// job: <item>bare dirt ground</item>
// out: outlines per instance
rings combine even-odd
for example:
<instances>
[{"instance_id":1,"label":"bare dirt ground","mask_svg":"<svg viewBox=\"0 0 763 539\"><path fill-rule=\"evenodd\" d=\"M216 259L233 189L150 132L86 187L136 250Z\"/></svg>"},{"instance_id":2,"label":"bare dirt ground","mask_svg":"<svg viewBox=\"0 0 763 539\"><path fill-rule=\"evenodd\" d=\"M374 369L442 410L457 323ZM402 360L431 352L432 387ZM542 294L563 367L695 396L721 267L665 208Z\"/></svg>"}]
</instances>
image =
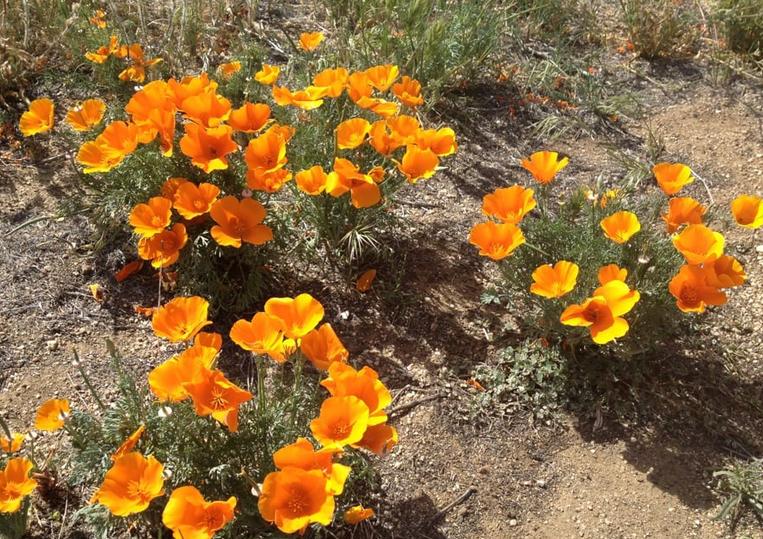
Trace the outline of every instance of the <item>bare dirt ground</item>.
<instances>
[{"instance_id":1,"label":"bare dirt ground","mask_svg":"<svg viewBox=\"0 0 763 539\"><path fill-rule=\"evenodd\" d=\"M396 268L380 268L379 283L368 295L360 295L343 283L297 283L283 295L299 292L305 286L328 306L327 317L358 361L374 366L395 393L400 445L378 464L383 486L379 525L365 530L370 537L479 539L486 538L668 538L763 537L754 522L743 523L736 533L712 518L719 511L712 473L732 457L737 446L759 455L763 447L763 268L763 244L738 231L731 231L731 243L747 243L742 255L751 283L733 293L729 304L713 315L709 345L653 360L661 377L648 390L640 388L632 404L639 411L631 422L605 411L598 421L594 410L568 412L551 425L531 424L524 415L475 421L469 416L475 391L464 383L475 365L489 361L497 348L491 338L511 316L480 304L479 297L491 270L466 241L469 228L479 219L481 197L490 190L522 178L516 158L545 144L528 139L526 126L515 125L494 95L486 102L468 101L475 109L443 121L456 125L461 149L446 172L408 192L396 210L413 224L399 241ZM146 371L167 356L152 334L148 321L134 314L131 306L152 302L156 282L144 275L117 285L112 276L126 255L115 251L93 253L89 247L93 231L83 216L60 221L45 220L13 231L28 219L50 215L75 188L66 159L36 165L8 138L0 143L0 412L19 430L30 424L38 403L58 395L83 408L92 404L71 361L74 348L108 393L105 339L113 339L132 367ZM662 87L635 77L630 80L648 107L644 118L625 122L628 144L638 152L649 126L664 139L667 154L690 164L705 181L722 210L736 193L763 193L763 96L759 88L742 82L716 89L705 81L701 67L688 60L681 65L645 67ZM571 155L572 162L559 181L592 184L599 173L621 178L622 172L605 151L612 138L601 136L567 140L550 145ZM86 287L93 282L106 287L107 300L96 304ZM385 292L399 276L403 291L391 294ZM696 182L689 194L706 197L702 183Z\"/></svg>"}]
</instances>

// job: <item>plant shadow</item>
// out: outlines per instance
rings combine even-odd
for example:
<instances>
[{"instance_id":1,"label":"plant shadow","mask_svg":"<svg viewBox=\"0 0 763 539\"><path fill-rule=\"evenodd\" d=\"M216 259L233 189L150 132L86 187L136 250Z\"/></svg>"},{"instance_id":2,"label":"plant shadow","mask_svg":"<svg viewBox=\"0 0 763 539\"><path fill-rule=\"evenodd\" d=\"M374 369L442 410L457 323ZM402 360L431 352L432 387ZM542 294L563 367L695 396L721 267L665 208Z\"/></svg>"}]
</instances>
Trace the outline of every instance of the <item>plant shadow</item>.
<instances>
[{"instance_id":1,"label":"plant shadow","mask_svg":"<svg viewBox=\"0 0 763 539\"><path fill-rule=\"evenodd\" d=\"M607 358L608 366L598 368L589 363L582 368L574 369L569 384L577 388L587 384L600 398L595 417L591 417L591 405L576 410L578 431L585 440L599 443L621 441L626 445L622 457L636 469L646 474L648 480L658 488L677 497L689 507L706 510L717 505L717 499L707 487L712 480L712 472L721 468L738 447L752 454L760 454L763 449L763 386L755 379L744 380L730 371L728 365L722 363L708 346L684 351L661 351L639 360L637 365L624 363L622 358ZM590 358L579 358L582 364Z\"/></svg>"}]
</instances>

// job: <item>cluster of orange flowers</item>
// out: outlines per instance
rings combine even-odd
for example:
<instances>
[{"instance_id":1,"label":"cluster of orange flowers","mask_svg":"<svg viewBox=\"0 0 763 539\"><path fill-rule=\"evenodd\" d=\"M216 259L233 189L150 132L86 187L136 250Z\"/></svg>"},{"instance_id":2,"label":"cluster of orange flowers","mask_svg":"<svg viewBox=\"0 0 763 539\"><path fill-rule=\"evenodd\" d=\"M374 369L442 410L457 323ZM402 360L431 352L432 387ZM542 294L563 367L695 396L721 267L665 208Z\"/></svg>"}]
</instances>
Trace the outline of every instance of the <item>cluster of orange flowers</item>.
<instances>
[{"instance_id":1,"label":"cluster of orange flowers","mask_svg":"<svg viewBox=\"0 0 763 539\"><path fill-rule=\"evenodd\" d=\"M674 233L672 240L674 246L683 255L685 262L669 284L669 291L676 299L677 307L684 312L704 312L707 306L727 303L727 296L723 289L743 285L747 278L741 263L732 256L724 254L725 236L703 224L703 216L708 209L692 197L674 197L669 199L667 213L662 216L669 233ZM668 196L676 195L684 186L693 182L692 172L688 166L678 163L659 163L652 170L661 189ZM763 209L760 198L749 195L743 195L732 201L731 210L738 224L755 229L763 224Z\"/></svg>"},{"instance_id":2,"label":"cluster of orange flowers","mask_svg":"<svg viewBox=\"0 0 763 539\"><path fill-rule=\"evenodd\" d=\"M146 77L146 68L154 66L162 61L161 57L157 57L150 59L146 58L142 45L138 43L128 44L120 44L119 39L116 35L111 35L108 44L100 46L96 51L85 52L85 58L91 62L98 64L103 64L111 57L121 60L125 60L129 64L119 74L119 79L123 81L128 81L140 83L144 82Z\"/></svg>"},{"instance_id":3,"label":"cluster of orange flowers","mask_svg":"<svg viewBox=\"0 0 763 539\"><path fill-rule=\"evenodd\" d=\"M21 508L25 498L31 494L39 484L30 475L35 466L34 462L28 458L19 455L23 448L27 438L33 438L38 435L33 431L26 435L22 433L0 431L0 449L8 458L4 469L0 470L0 513L15 513ZM51 399L42 404L37 412L34 425L36 430L44 432L52 432L61 428L71 412L69 402L63 399ZM3 428L7 428L3 422Z\"/></svg>"},{"instance_id":4,"label":"cluster of orange flowers","mask_svg":"<svg viewBox=\"0 0 763 539\"><path fill-rule=\"evenodd\" d=\"M517 184L507 188L500 188L483 198L482 213L499 221L488 221L475 225L470 232L469 241L480 249L479 254L497 261L505 258L513 253L516 248L525 243L525 238L519 226L524 217L536 207L537 203L534 197L534 190ZM529 171L538 183L545 185L549 184L560 170L567 166L569 158L565 157L561 158L557 152L541 151L535 153L521 162L522 167Z\"/></svg>"},{"instance_id":5,"label":"cluster of orange flowers","mask_svg":"<svg viewBox=\"0 0 763 539\"><path fill-rule=\"evenodd\" d=\"M260 494L259 507L262 516L286 533L302 531L311 523L329 524L334 517L334 496L341 494L345 480L350 471L348 467L333 462L333 457L341 453L346 446L367 449L378 454L388 451L397 443L397 431L387 424L385 409L391 402L391 395L374 370L366 366L358 371L346 363L349 354L329 323L319 325L324 316L323 306L309 294L301 294L294 298L272 298L265 303L264 311L256 313L251 320L238 320L231 329L230 337L240 347L259 355L267 355L280 364L299 351L319 370L328 371L329 376L321 383L332 395L322 403L319 416L310 423L311 432L323 449L316 451L310 442L303 438L275 453L274 462L278 470L265 478ZM360 514L366 518L373 515L372 511L354 507L344 519L357 522Z\"/></svg>"},{"instance_id":6,"label":"cluster of orange flowers","mask_svg":"<svg viewBox=\"0 0 763 539\"><path fill-rule=\"evenodd\" d=\"M703 312L707 305L720 305L728 300L722 289L744 284L746 277L743 267L734 257L723 254L724 237L701 223L706 207L690 197L677 197L669 199L668 212L662 216L675 247L685 257L686 263L668 285L669 291L677 300L677 307L684 312ZM595 343L604 344L625 335L630 327L624 317L640 299L640 293L626 285L627 269L611 264L598 269L599 287L583 303L570 305L561 313L561 324L588 328ZM526 240L519 226L523 218L537 206L533 189L514 185L507 188L500 188L484 197L482 209L484 214L497 220L476 224L471 231L469 241L480 249L480 254L495 260L501 260L511 255ZM573 262L562 260L553 265L548 264L535 268L530 293L550 299L559 298L574 290L580 268ZM617 211L602 219L599 224L605 236L615 243L625 244L642 229L637 214L629 211ZM541 185L548 184L568 162L568 158L560 159L557 152L537 152L521 163ZM652 168L658 184L665 194L673 195L693 180L690 168L680 163L659 163ZM758 196L742 195L732 202L732 212L739 225L754 229L763 225L763 204ZM620 195L619 190L610 189L603 194L599 203L601 209ZM590 193L588 198L596 204L597 196Z\"/></svg>"},{"instance_id":7,"label":"cluster of orange flowers","mask_svg":"<svg viewBox=\"0 0 763 539\"><path fill-rule=\"evenodd\" d=\"M281 364L299 351L319 370L328 371L328 377L320 383L330 394L321 407L319 416L310 423L310 431L322 448L316 449L308 439L302 437L272 454L277 471L268 474L261 485L254 486L261 516L285 533L302 532L312 523L327 525L334 519L335 497L342 493L351 468L336 461L348 447L363 448L382 455L397 443L397 431L387 424L386 408L391 402L391 395L374 370L367 367L357 370L347 363L349 354L328 322L319 326L324 315L323 306L309 294L302 294L294 298L273 298L266 302L264 311L256 314L251 321L239 320L230 331L230 338L243 348L259 355L268 355ZM155 335L173 342L190 344L185 350L154 368L148 375L149 388L160 403L176 403L190 399L198 416L212 418L233 433L238 432L240 407L252 399L252 394L230 382L214 364L222 345L222 335L202 331L208 324L208 303L201 297L177 297L156 310L151 320ZM111 465L90 502L102 504L115 516L123 517L146 511L153 500L165 495L166 468L152 455L145 456L137 449L147 428L142 424L110 455ZM236 517L237 497L208 502L193 485L182 485L173 490L163 510L162 521L176 536L210 539ZM23 501L38 485L30 475L34 465L28 458L10 458L0 476L0 512L17 512ZM65 427L71 412L68 400L53 399L44 403L37 412L35 428L41 431L55 431ZM10 455L21 451L25 435L10 432L8 437L0 436L0 448ZM345 511L344 520L352 525L375 515L372 509L355 506Z\"/></svg>"}]
</instances>

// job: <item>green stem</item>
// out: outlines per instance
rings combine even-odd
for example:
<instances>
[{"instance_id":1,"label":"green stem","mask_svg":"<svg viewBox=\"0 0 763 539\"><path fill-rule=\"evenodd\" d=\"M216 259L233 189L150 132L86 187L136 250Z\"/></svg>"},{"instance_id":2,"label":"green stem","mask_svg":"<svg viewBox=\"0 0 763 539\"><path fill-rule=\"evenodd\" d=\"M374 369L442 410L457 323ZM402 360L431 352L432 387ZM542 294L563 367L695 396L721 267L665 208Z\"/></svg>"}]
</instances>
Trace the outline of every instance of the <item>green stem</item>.
<instances>
[{"instance_id":1,"label":"green stem","mask_svg":"<svg viewBox=\"0 0 763 539\"><path fill-rule=\"evenodd\" d=\"M298 397L301 386L302 378L302 374L304 363L304 358L301 352L295 353L294 368L294 379L291 400L291 415L292 429L296 429L297 415L300 398Z\"/></svg>"},{"instance_id":2,"label":"green stem","mask_svg":"<svg viewBox=\"0 0 763 539\"><path fill-rule=\"evenodd\" d=\"M82 365L76 349L74 349L73 352L76 365L86 385L97 404L101 411L103 412L107 411L105 406L91 382L85 370Z\"/></svg>"},{"instance_id":3,"label":"green stem","mask_svg":"<svg viewBox=\"0 0 763 539\"><path fill-rule=\"evenodd\" d=\"M524 245L540 253L549 258L549 263L551 262L551 258L552 258L550 254L540 248L533 245L529 243L525 242Z\"/></svg>"},{"instance_id":4,"label":"green stem","mask_svg":"<svg viewBox=\"0 0 763 539\"><path fill-rule=\"evenodd\" d=\"M8 440L12 442L12 435L8 425L2 416L0 414L0 427L2 428L6 435Z\"/></svg>"}]
</instances>

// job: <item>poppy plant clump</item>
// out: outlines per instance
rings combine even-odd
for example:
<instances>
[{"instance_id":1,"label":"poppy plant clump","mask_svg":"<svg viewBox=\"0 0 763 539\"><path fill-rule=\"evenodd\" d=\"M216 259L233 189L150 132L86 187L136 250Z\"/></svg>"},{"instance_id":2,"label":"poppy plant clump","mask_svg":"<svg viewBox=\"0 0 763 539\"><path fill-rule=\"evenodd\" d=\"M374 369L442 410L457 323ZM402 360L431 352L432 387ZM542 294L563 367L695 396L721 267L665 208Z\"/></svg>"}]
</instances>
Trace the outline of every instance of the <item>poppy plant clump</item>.
<instances>
[{"instance_id":1,"label":"poppy plant clump","mask_svg":"<svg viewBox=\"0 0 763 539\"><path fill-rule=\"evenodd\" d=\"M703 313L708 307L725 304L728 299L726 290L745 284L747 277L742 263L727 252L726 238L705 222L709 207L690 196L672 196L693 182L692 170L682 163L659 163L653 167L654 179L660 191L652 198L631 199L635 193L628 189L600 186L580 189L566 201L549 201L556 177L569 163L569 158L552 151L540 151L522 160L521 165L540 186L538 199L533 188L517 184L497 189L483 197L482 213L491 220L474 225L468 239L479 250L479 254L498 262L508 287L525 296L542 318L536 326L544 339L553 336L564 345L590 341L597 345L621 342L632 330L661 331L666 304L674 300L677 310L687 313ZM731 212L738 224L750 228L758 227L763 219L760 198L743 194L731 203ZM648 339L657 341L662 338L649 334Z\"/></svg>"},{"instance_id":2,"label":"poppy plant clump","mask_svg":"<svg viewBox=\"0 0 763 539\"><path fill-rule=\"evenodd\" d=\"M83 138L75 155L84 175L95 176L94 186L109 199L100 205L110 227L114 218L129 213L129 223L137 236L137 255L162 273L182 259L195 268L237 257L261 271L274 253L293 239L317 235L319 248L349 255L349 262L358 261L364 248L379 249L376 237L385 222L388 207L401 187L431 179L458 148L455 132L449 127L424 125L416 111L426 104L423 85L403 73L397 65L382 64L355 71L340 66L323 68L319 49L326 46L326 35L316 32L299 35L299 50L293 63L308 66L312 76L295 87L293 79L299 79L288 66L264 64L249 77L241 61L234 59L219 65L215 72L148 80L147 69L160 59L149 59L139 43L125 44L114 34L105 45L84 55L92 64L126 63L118 78L139 83L121 108L96 99L88 99L68 110L65 122ZM33 102L19 125L25 136L52 130L54 105L48 98ZM180 272L184 282L197 282L197 290L208 295L208 289L198 283L208 278L192 273ZM227 274L214 275L220 282L209 289L231 289ZM511 203L501 211L513 212L514 221L530 208L512 208ZM332 253L322 260L336 260Z\"/></svg>"},{"instance_id":3,"label":"poppy plant clump","mask_svg":"<svg viewBox=\"0 0 763 539\"><path fill-rule=\"evenodd\" d=\"M141 390L142 383L126 373L115 350L111 351L123 393L111 407L103 407L100 414L72 410L65 399L52 399L40 405L34 427L40 431L62 431L71 441L72 463L89 467L76 477L115 533L155 532L162 524L175 537L213 538L221 530L232 536L265 536L272 525L284 533L303 533L311 526L327 526L346 513L346 521L356 523L375 515L374 509L358 506L356 478L361 482L366 471L356 468L368 459L367 451L381 456L394 448L399 437L387 413L393 397L376 372L368 366L357 368L350 365L350 354L329 322L323 305L310 294L270 298L252 318L236 321L229 333L233 342L250 353L256 379L233 380L222 371L220 357L225 347L223 334L208 331L208 302L200 297L175 297L154 311L151 324L157 337L176 344L174 355L150 369L147 376L148 394ZM24 443L24 435L3 432L0 444L0 512L19 512L45 472L32 457L34 442ZM98 399L98 393L86 377L88 387ZM314 397L325 397L321 404Z\"/></svg>"}]
</instances>

